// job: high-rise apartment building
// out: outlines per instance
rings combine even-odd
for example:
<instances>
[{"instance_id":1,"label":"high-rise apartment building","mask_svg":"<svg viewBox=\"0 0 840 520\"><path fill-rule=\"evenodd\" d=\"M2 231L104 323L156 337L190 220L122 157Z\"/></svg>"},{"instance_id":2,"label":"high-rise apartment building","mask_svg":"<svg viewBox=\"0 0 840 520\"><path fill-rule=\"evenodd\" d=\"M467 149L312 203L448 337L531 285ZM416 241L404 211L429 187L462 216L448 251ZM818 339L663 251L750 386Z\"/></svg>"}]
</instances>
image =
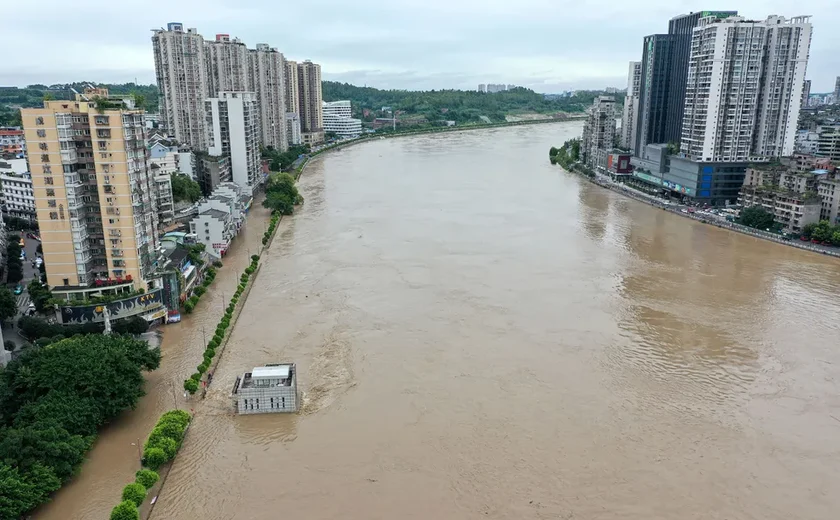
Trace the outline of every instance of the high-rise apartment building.
<instances>
[{"instance_id":1,"label":"high-rise apartment building","mask_svg":"<svg viewBox=\"0 0 840 520\"><path fill-rule=\"evenodd\" d=\"M207 76L207 89L206 98L215 98L220 91L249 91L249 77L248 72L249 66L247 46L237 38L231 39L228 34L217 34L214 41L205 41L205 53Z\"/></svg>"},{"instance_id":2,"label":"high-rise apartment building","mask_svg":"<svg viewBox=\"0 0 840 520\"><path fill-rule=\"evenodd\" d=\"M284 59L283 58L284 70L284 77L285 83L284 87L286 112L300 115L299 85L298 80L298 64L294 61Z\"/></svg>"},{"instance_id":3,"label":"high-rise apartment building","mask_svg":"<svg viewBox=\"0 0 840 520\"><path fill-rule=\"evenodd\" d=\"M479 92L486 93L486 84L479 84L477 90Z\"/></svg>"},{"instance_id":4,"label":"high-rise apartment building","mask_svg":"<svg viewBox=\"0 0 840 520\"><path fill-rule=\"evenodd\" d=\"M640 72L641 76L640 82L639 106L637 115L635 145L633 149L639 152L645 145L653 143L669 143L669 137L666 132L666 122L668 114L668 103L670 92L672 47L674 40L673 35L661 34L645 36Z\"/></svg>"},{"instance_id":5,"label":"high-rise apartment building","mask_svg":"<svg viewBox=\"0 0 840 520\"><path fill-rule=\"evenodd\" d=\"M801 107L804 108L808 107L810 95L811 87L812 83L811 80L805 80L804 82L802 96Z\"/></svg>"},{"instance_id":6,"label":"high-rise apartment building","mask_svg":"<svg viewBox=\"0 0 840 520\"><path fill-rule=\"evenodd\" d=\"M156 258L158 227L155 188L145 145L144 111L133 109L133 101L110 97L105 89L89 89L72 101L44 101L44 108L22 109L22 118L30 153L30 165L48 282L54 292L79 297L101 290L97 283L117 288L149 289Z\"/></svg>"},{"instance_id":7,"label":"high-rise apartment building","mask_svg":"<svg viewBox=\"0 0 840 520\"><path fill-rule=\"evenodd\" d=\"M584 125L580 150L581 161L593 168L597 159L599 150L607 151L613 148L616 128L615 107L615 98L611 96L599 96L587 110L587 118Z\"/></svg>"},{"instance_id":8,"label":"high-rise apartment building","mask_svg":"<svg viewBox=\"0 0 840 520\"><path fill-rule=\"evenodd\" d=\"M838 76L837 78L836 76L835 87L833 96L834 103L840 103L840 76Z\"/></svg>"},{"instance_id":9,"label":"high-rise apartment building","mask_svg":"<svg viewBox=\"0 0 840 520\"><path fill-rule=\"evenodd\" d=\"M260 112L260 129L261 143L265 146L270 146L279 151L284 151L288 150L287 139L285 94L285 69L283 55L274 48L270 48L267 44L257 44L256 49L248 51L249 63L249 91L255 92Z\"/></svg>"},{"instance_id":10,"label":"high-rise apartment building","mask_svg":"<svg viewBox=\"0 0 840 520\"><path fill-rule=\"evenodd\" d=\"M263 182L263 174L260 167L259 130L259 108L256 96L253 92L220 92L217 98L210 98L205 101L206 114L208 127L208 153L214 156L229 157L232 176L232 181L248 194L253 194L254 190Z\"/></svg>"},{"instance_id":11,"label":"high-rise apartment building","mask_svg":"<svg viewBox=\"0 0 840 520\"><path fill-rule=\"evenodd\" d=\"M641 62L637 61L632 61L629 65L627 90L622 118L622 124L620 140L620 145L626 149L632 149L635 145L635 132L637 121L636 115L638 110L641 87Z\"/></svg>"},{"instance_id":12,"label":"high-rise apartment building","mask_svg":"<svg viewBox=\"0 0 840 520\"><path fill-rule=\"evenodd\" d=\"M321 70L320 65L307 60L298 64L298 92L302 137L305 144L314 145L324 141L322 102Z\"/></svg>"},{"instance_id":13,"label":"high-rise apartment building","mask_svg":"<svg viewBox=\"0 0 840 520\"><path fill-rule=\"evenodd\" d=\"M187 144L199 150L205 149L205 129L204 100L207 96L208 90L204 43L202 36L194 29L184 30L183 24L174 22L167 24L167 30L155 30L152 37L157 83L160 90L160 111L162 120L169 134L182 144Z\"/></svg>"},{"instance_id":14,"label":"high-rise apartment building","mask_svg":"<svg viewBox=\"0 0 840 520\"><path fill-rule=\"evenodd\" d=\"M290 112L286 114L286 124L287 138L289 146L296 146L302 144L300 120L299 114Z\"/></svg>"},{"instance_id":15,"label":"high-rise apartment building","mask_svg":"<svg viewBox=\"0 0 840 520\"><path fill-rule=\"evenodd\" d=\"M721 18L710 16L701 19L693 34L686 93L681 145L681 152L698 161L760 161L769 158L789 155L793 153L811 37L811 25L808 17L786 18L772 15L763 21L753 21L738 17Z\"/></svg>"}]
</instances>

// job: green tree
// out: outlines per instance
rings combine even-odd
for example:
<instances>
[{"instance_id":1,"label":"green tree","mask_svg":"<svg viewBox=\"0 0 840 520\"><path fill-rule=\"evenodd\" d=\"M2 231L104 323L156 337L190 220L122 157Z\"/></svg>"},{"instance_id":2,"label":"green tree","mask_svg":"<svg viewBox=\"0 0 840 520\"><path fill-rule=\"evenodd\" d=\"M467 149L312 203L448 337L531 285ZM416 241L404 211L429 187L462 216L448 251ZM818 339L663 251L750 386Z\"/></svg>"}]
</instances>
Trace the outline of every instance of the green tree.
<instances>
[{"instance_id":1,"label":"green tree","mask_svg":"<svg viewBox=\"0 0 840 520\"><path fill-rule=\"evenodd\" d=\"M47 422L21 428L6 428L0 431L0 461L15 467L24 472L28 472L38 464L52 469L57 477L62 480L68 479L82 461L86 452L92 441L92 437L85 437L73 435L54 423Z\"/></svg>"},{"instance_id":2,"label":"green tree","mask_svg":"<svg viewBox=\"0 0 840 520\"><path fill-rule=\"evenodd\" d=\"M831 243L836 246L840 246L840 227L835 227L833 232L831 236Z\"/></svg>"},{"instance_id":3,"label":"green tree","mask_svg":"<svg viewBox=\"0 0 840 520\"><path fill-rule=\"evenodd\" d=\"M143 504L146 496L146 488L142 484L136 483L132 483L125 486L122 492L122 501L129 501L133 503L138 507Z\"/></svg>"},{"instance_id":4,"label":"green tree","mask_svg":"<svg viewBox=\"0 0 840 520\"><path fill-rule=\"evenodd\" d=\"M830 241L832 237L834 230L828 221L820 221L815 227L812 231L811 236L814 239L821 241Z\"/></svg>"},{"instance_id":5,"label":"green tree","mask_svg":"<svg viewBox=\"0 0 840 520\"><path fill-rule=\"evenodd\" d=\"M806 225L805 225L803 229L803 233L802 233L806 238L810 239L813 233L817 226L817 223L810 223Z\"/></svg>"},{"instance_id":6,"label":"green tree","mask_svg":"<svg viewBox=\"0 0 840 520\"><path fill-rule=\"evenodd\" d=\"M21 517L26 513L47 500L50 494L60 488L61 482L50 469L42 465L37 464L29 468L28 472L22 472L17 468L4 463L0 462L0 518L9 519L16 519Z\"/></svg>"},{"instance_id":7,"label":"green tree","mask_svg":"<svg viewBox=\"0 0 840 520\"><path fill-rule=\"evenodd\" d=\"M16 316L18 311L16 298L12 293L7 286L0 286L0 320L7 320Z\"/></svg>"},{"instance_id":8,"label":"green tree","mask_svg":"<svg viewBox=\"0 0 840 520\"><path fill-rule=\"evenodd\" d=\"M128 500L125 500L113 508L109 518L112 520L139 520L139 511L134 503Z\"/></svg>"},{"instance_id":9,"label":"green tree","mask_svg":"<svg viewBox=\"0 0 840 520\"><path fill-rule=\"evenodd\" d=\"M142 485L146 489L152 488L159 479L159 475L157 472L147 469L142 469L136 472L135 477L137 483Z\"/></svg>"},{"instance_id":10,"label":"green tree","mask_svg":"<svg viewBox=\"0 0 840 520\"><path fill-rule=\"evenodd\" d=\"M163 449L155 447L151 447L144 450L143 459L144 465L156 471L161 466L166 463L169 459Z\"/></svg>"},{"instance_id":11,"label":"green tree","mask_svg":"<svg viewBox=\"0 0 840 520\"><path fill-rule=\"evenodd\" d=\"M27 402L16 414L14 424L19 427L47 421L53 421L73 435L88 436L95 434L97 426L103 422L99 407L94 399L86 397L60 389L50 391L43 397L35 401Z\"/></svg>"},{"instance_id":12,"label":"green tree","mask_svg":"<svg viewBox=\"0 0 840 520\"><path fill-rule=\"evenodd\" d=\"M761 206L753 206L748 208L743 209L740 214L740 224L757 229L767 229L772 227L774 223L774 216Z\"/></svg>"},{"instance_id":13,"label":"green tree","mask_svg":"<svg viewBox=\"0 0 840 520\"><path fill-rule=\"evenodd\" d=\"M201 198L201 192L200 185L189 177L180 173L174 173L171 175L172 191L173 197L175 201L184 201L192 203Z\"/></svg>"},{"instance_id":14,"label":"green tree","mask_svg":"<svg viewBox=\"0 0 840 520\"><path fill-rule=\"evenodd\" d=\"M285 215L293 214L294 206L303 202L303 198L300 194L298 190L293 177L286 173L279 173L272 176L266 186L266 196L263 202L264 207L271 209Z\"/></svg>"},{"instance_id":15,"label":"green tree","mask_svg":"<svg viewBox=\"0 0 840 520\"><path fill-rule=\"evenodd\" d=\"M149 328L149 323L144 318L137 316L132 317L116 321L113 325L112 330L117 333L138 335L147 332Z\"/></svg>"}]
</instances>

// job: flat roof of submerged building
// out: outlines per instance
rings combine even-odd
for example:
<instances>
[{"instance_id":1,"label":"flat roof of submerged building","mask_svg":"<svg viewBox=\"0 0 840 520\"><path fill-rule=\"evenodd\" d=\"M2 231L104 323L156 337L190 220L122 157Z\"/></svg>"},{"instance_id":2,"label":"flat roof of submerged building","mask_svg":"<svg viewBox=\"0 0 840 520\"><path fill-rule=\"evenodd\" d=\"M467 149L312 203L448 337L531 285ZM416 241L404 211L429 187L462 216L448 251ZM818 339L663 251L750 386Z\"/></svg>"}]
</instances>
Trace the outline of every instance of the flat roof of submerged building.
<instances>
[{"instance_id":1,"label":"flat roof of submerged building","mask_svg":"<svg viewBox=\"0 0 840 520\"><path fill-rule=\"evenodd\" d=\"M289 377L292 365L290 364L286 364L284 365L280 365L257 367L253 368L251 375L252 378L276 378L285 379Z\"/></svg>"}]
</instances>

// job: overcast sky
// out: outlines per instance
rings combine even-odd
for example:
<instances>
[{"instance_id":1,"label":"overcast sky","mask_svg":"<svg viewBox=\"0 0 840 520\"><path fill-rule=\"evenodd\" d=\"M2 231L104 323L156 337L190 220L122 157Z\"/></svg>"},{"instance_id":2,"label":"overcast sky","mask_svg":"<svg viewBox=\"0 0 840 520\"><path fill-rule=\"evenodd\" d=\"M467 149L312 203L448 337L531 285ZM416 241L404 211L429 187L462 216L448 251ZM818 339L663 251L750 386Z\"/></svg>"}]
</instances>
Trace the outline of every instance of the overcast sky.
<instances>
[{"instance_id":1,"label":"overcast sky","mask_svg":"<svg viewBox=\"0 0 840 520\"><path fill-rule=\"evenodd\" d=\"M643 35L667 32L668 20L675 15L706 9L736 9L746 17L813 15L814 32L807 77L813 80L812 92L833 91L834 79L840 72L840 0L811 0L802 4L804 12L791 0L742 0L735 2L680 0L322 0L150 0L124 4L87 0L9 0L3 4L0 27L6 46L0 73L0 86L79 81L154 83L155 79L150 30L175 20L196 29L208 40L219 32L238 37L252 48L257 43L269 43L294 60L310 59L322 65L323 78L382 88L427 89L455 88L474 89L478 83L520 84L540 92L557 92L568 89L626 86L627 61L640 59Z\"/></svg>"}]
</instances>

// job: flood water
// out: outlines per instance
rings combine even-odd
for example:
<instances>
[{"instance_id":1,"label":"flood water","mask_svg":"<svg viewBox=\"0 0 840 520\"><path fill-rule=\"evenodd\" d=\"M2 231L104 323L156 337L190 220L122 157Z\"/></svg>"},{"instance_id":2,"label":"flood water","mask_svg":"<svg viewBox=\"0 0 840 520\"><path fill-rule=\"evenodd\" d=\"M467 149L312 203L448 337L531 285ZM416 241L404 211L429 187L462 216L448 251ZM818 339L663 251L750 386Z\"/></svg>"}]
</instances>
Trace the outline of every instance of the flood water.
<instances>
[{"instance_id":1,"label":"flood water","mask_svg":"<svg viewBox=\"0 0 840 520\"><path fill-rule=\"evenodd\" d=\"M840 291L840 261L714 228L621 197L548 164L548 148L580 134L580 123L555 124L380 140L324 155L309 166L299 184L307 202L295 217L284 220L262 266L205 402L176 400L198 414L154 511L153 519L479 519L833 519L840 508ZM150 430L158 414L173 403L168 381L180 384L200 359L202 326L212 329L222 311L221 294L211 290L194 316L165 331L163 367L149 377L150 396L104 434L81 474L38 518L105 518L138 464L130 443ZM230 394L236 376L259 364L296 361L305 407L299 415L233 416ZM247 260L240 247L220 287L232 289ZM258 244L262 223L246 231L245 243Z\"/></svg>"}]
</instances>

